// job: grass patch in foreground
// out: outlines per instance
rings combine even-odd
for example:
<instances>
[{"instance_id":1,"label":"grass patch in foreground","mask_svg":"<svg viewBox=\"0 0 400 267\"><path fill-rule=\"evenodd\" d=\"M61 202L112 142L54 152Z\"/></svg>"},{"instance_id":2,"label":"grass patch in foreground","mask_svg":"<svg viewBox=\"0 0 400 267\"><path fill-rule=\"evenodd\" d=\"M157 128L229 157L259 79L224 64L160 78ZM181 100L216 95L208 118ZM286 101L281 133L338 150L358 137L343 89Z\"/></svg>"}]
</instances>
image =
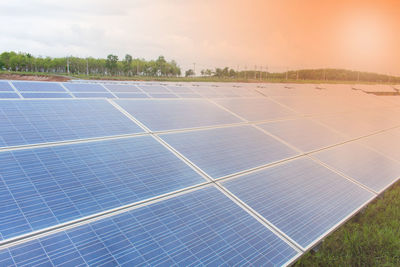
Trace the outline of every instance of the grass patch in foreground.
<instances>
[{"instance_id":1,"label":"grass patch in foreground","mask_svg":"<svg viewBox=\"0 0 400 267\"><path fill-rule=\"evenodd\" d=\"M366 209L355 216L331 235L326 238L318 252L307 252L294 266L400 266L400 182L398 182L388 190L387 190L382 198L375 199Z\"/></svg>"}]
</instances>

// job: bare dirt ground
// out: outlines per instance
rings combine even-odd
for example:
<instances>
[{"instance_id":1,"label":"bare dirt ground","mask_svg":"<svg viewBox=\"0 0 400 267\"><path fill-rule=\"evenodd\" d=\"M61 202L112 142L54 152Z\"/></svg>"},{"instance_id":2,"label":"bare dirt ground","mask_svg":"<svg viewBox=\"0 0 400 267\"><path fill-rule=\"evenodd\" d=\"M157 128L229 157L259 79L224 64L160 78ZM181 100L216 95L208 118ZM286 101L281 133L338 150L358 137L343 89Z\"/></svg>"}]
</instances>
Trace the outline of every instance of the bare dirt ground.
<instances>
[{"instance_id":1,"label":"bare dirt ground","mask_svg":"<svg viewBox=\"0 0 400 267\"><path fill-rule=\"evenodd\" d=\"M30 75L16 74L0 73L0 79L7 80L20 80L39 81L49 81L64 82L70 80L68 77L52 75L46 76L48 75Z\"/></svg>"}]
</instances>

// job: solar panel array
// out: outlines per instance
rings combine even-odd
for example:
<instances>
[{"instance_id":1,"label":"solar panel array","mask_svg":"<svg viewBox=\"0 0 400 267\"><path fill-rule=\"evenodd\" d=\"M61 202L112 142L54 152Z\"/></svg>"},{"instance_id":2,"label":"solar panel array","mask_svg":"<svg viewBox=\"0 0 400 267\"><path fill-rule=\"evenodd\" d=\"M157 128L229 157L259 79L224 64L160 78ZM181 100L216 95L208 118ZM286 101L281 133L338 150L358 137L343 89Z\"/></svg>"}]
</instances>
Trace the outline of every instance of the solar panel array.
<instances>
[{"instance_id":1,"label":"solar panel array","mask_svg":"<svg viewBox=\"0 0 400 267\"><path fill-rule=\"evenodd\" d=\"M368 95L347 85L227 84L190 83L100 82L75 81L67 83L0 81L0 266L53 265L77 266L126 265L289 265L305 253L399 179L400 175L400 102L394 97Z\"/></svg>"}]
</instances>

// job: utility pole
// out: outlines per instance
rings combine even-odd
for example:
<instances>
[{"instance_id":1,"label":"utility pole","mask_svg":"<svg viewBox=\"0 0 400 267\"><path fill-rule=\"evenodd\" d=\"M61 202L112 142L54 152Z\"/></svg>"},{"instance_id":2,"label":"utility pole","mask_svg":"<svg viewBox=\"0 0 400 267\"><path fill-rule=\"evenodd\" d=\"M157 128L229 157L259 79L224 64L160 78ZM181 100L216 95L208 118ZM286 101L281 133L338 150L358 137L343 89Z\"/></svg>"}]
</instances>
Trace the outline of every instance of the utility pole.
<instances>
[{"instance_id":1,"label":"utility pole","mask_svg":"<svg viewBox=\"0 0 400 267\"><path fill-rule=\"evenodd\" d=\"M247 80L247 65L246 64L244 68L245 70L245 74L244 72L245 76L245 80Z\"/></svg>"},{"instance_id":2,"label":"utility pole","mask_svg":"<svg viewBox=\"0 0 400 267\"><path fill-rule=\"evenodd\" d=\"M196 63L193 63L194 69L193 67L194 76L196 76L196 68L195 70Z\"/></svg>"},{"instance_id":3,"label":"utility pole","mask_svg":"<svg viewBox=\"0 0 400 267\"><path fill-rule=\"evenodd\" d=\"M89 76L89 72L88 63L88 58L86 58L86 72L87 76Z\"/></svg>"},{"instance_id":4,"label":"utility pole","mask_svg":"<svg viewBox=\"0 0 400 267\"><path fill-rule=\"evenodd\" d=\"M296 80L300 79L299 78L299 71L297 69L296 74Z\"/></svg>"},{"instance_id":5,"label":"utility pole","mask_svg":"<svg viewBox=\"0 0 400 267\"><path fill-rule=\"evenodd\" d=\"M288 80L288 69L287 67L286 76L286 80Z\"/></svg>"},{"instance_id":6,"label":"utility pole","mask_svg":"<svg viewBox=\"0 0 400 267\"><path fill-rule=\"evenodd\" d=\"M358 70L357 75L357 80L359 83L360 79L360 72Z\"/></svg>"},{"instance_id":7,"label":"utility pole","mask_svg":"<svg viewBox=\"0 0 400 267\"><path fill-rule=\"evenodd\" d=\"M266 81L268 78L268 65L266 65Z\"/></svg>"},{"instance_id":8,"label":"utility pole","mask_svg":"<svg viewBox=\"0 0 400 267\"><path fill-rule=\"evenodd\" d=\"M260 66L260 82L262 79L262 66Z\"/></svg>"},{"instance_id":9,"label":"utility pole","mask_svg":"<svg viewBox=\"0 0 400 267\"><path fill-rule=\"evenodd\" d=\"M254 74L254 78L256 81L257 78L256 76L257 72L257 65L255 65L254 69L255 67Z\"/></svg>"},{"instance_id":10,"label":"utility pole","mask_svg":"<svg viewBox=\"0 0 400 267\"><path fill-rule=\"evenodd\" d=\"M67 73L70 74L69 63L69 57L67 57Z\"/></svg>"}]
</instances>

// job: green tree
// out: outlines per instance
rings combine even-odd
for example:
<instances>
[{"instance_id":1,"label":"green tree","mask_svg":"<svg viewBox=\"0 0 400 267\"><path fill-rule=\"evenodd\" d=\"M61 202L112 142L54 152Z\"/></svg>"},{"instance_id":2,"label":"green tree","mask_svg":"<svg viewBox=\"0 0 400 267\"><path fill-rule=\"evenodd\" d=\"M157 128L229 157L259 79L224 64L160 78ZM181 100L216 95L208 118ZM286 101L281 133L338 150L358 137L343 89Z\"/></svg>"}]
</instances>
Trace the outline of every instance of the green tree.
<instances>
[{"instance_id":1,"label":"green tree","mask_svg":"<svg viewBox=\"0 0 400 267\"><path fill-rule=\"evenodd\" d=\"M118 56L110 54L107 56L106 63L106 68L109 72L112 75L116 74L117 68L118 64L117 66L118 60Z\"/></svg>"},{"instance_id":2,"label":"green tree","mask_svg":"<svg viewBox=\"0 0 400 267\"><path fill-rule=\"evenodd\" d=\"M185 77L189 77L194 75L195 74L193 70L194 69L189 69L185 71Z\"/></svg>"}]
</instances>

